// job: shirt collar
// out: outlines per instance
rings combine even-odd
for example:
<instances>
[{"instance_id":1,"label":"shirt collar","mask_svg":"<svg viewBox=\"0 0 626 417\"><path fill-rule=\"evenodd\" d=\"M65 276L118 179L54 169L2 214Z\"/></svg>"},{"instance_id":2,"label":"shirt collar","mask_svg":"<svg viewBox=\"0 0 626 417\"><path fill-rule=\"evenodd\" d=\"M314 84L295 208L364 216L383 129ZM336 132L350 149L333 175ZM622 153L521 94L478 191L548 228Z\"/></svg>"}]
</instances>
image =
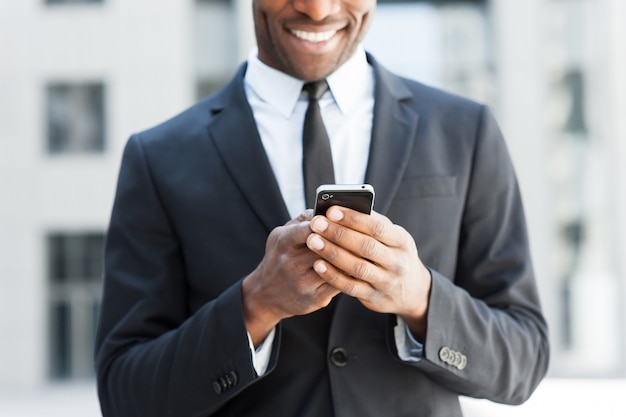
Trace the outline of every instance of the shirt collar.
<instances>
[{"instance_id":1,"label":"shirt collar","mask_svg":"<svg viewBox=\"0 0 626 417\"><path fill-rule=\"evenodd\" d=\"M373 98L374 90L374 78L373 69L367 61L365 51L360 45L355 54L332 74L327 77L328 84L337 105L342 113L349 113L360 103Z\"/></svg>"},{"instance_id":2,"label":"shirt collar","mask_svg":"<svg viewBox=\"0 0 626 417\"><path fill-rule=\"evenodd\" d=\"M250 53L248 59L248 65L245 76L245 83L259 98L273 106L287 119L292 115L302 91L303 81L290 76L267 65L260 61L258 57L258 51L255 47ZM373 72L367 61L365 51L360 45L352 57L333 73L327 77L329 88L337 105L342 113L348 113L358 104L373 96L374 81Z\"/></svg>"}]
</instances>

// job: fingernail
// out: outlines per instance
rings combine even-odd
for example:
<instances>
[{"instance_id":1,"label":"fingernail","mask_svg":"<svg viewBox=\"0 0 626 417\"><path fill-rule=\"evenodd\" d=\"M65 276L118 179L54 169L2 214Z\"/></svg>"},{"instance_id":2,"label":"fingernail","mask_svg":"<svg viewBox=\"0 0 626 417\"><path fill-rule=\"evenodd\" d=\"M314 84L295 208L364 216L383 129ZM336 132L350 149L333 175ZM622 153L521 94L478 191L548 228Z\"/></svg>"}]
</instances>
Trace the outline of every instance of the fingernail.
<instances>
[{"instance_id":1,"label":"fingernail","mask_svg":"<svg viewBox=\"0 0 626 417\"><path fill-rule=\"evenodd\" d=\"M338 221L343 220L344 216L342 211L336 208L332 208L328 210L327 215L328 218L334 221Z\"/></svg>"},{"instance_id":2,"label":"fingernail","mask_svg":"<svg viewBox=\"0 0 626 417\"><path fill-rule=\"evenodd\" d=\"M324 232L328 227L328 222L324 219L321 217L319 217L313 221L311 225L311 228L316 231L320 232Z\"/></svg>"},{"instance_id":3,"label":"fingernail","mask_svg":"<svg viewBox=\"0 0 626 417\"><path fill-rule=\"evenodd\" d=\"M313 236L310 240L310 245L312 249L318 250L322 250L324 247L324 243L320 237L318 236Z\"/></svg>"},{"instance_id":4,"label":"fingernail","mask_svg":"<svg viewBox=\"0 0 626 417\"><path fill-rule=\"evenodd\" d=\"M322 274L326 272L327 270L327 269L326 265L322 262L317 262L314 266L315 271Z\"/></svg>"}]
</instances>

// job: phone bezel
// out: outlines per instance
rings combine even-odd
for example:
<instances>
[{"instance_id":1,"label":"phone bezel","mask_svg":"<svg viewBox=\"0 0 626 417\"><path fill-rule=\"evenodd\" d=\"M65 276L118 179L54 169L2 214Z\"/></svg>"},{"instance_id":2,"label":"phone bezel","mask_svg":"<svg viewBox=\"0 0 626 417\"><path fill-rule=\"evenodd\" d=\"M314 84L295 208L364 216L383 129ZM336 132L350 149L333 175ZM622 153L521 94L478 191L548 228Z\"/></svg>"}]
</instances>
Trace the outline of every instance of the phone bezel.
<instances>
[{"instance_id":1,"label":"phone bezel","mask_svg":"<svg viewBox=\"0 0 626 417\"><path fill-rule=\"evenodd\" d=\"M373 207L375 196L375 192L373 186L369 184L323 184L317 188L316 192L315 215L324 215L329 207L333 205L338 205L356 210L366 214L370 214ZM322 198L326 194L330 194L330 198Z\"/></svg>"}]
</instances>

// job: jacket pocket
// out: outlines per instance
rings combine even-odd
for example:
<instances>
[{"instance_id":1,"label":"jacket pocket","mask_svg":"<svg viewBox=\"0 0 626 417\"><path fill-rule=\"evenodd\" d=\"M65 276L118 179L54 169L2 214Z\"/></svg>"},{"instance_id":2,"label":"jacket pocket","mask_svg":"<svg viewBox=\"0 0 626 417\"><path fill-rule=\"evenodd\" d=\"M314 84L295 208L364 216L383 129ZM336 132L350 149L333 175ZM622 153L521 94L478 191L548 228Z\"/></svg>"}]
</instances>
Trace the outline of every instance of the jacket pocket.
<instances>
[{"instance_id":1,"label":"jacket pocket","mask_svg":"<svg viewBox=\"0 0 626 417\"><path fill-rule=\"evenodd\" d=\"M403 199L419 197L451 196L457 193L457 176L433 176L431 177L421 177L407 178L402 181L395 196L395 199Z\"/></svg>"}]
</instances>

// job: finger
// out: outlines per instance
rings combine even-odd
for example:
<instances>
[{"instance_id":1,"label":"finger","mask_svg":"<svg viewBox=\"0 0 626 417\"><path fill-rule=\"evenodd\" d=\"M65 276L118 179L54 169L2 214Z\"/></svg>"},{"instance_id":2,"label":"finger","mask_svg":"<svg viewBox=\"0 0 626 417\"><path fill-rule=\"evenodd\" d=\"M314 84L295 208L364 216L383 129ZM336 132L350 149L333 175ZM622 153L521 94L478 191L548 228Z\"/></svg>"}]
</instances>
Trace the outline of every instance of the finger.
<instances>
[{"instance_id":1,"label":"finger","mask_svg":"<svg viewBox=\"0 0 626 417\"><path fill-rule=\"evenodd\" d=\"M289 241L296 245L304 245L306 239L311 232L310 225L310 219L312 218L313 214L312 210L307 210L295 218L286 223L282 228L282 231L285 235Z\"/></svg>"},{"instance_id":2,"label":"finger","mask_svg":"<svg viewBox=\"0 0 626 417\"><path fill-rule=\"evenodd\" d=\"M374 291L372 287L366 282L347 275L341 270L323 260L315 261L314 268L316 273L332 288L337 291L356 298L363 299L368 299Z\"/></svg>"},{"instance_id":3,"label":"finger","mask_svg":"<svg viewBox=\"0 0 626 417\"><path fill-rule=\"evenodd\" d=\"M304 308L299 314L307 314L327 306L340 291L330 285L315 272L312 265L312 263L307 272L295 280L297 287L297 293L293 295L296 298L302 300ZM318 256L316 260L320 260Z\"/></svg>"},{"instance_id":4,"label":"finger","mask_svg":"<svg viewBox=\"0 0 626 417\"><path fill-rule=\"evenodd\" d=\"M318 234L333 243L351 252L361 258L363 258L380 265L384 265L390 257L390 248L380 242L371 236L349 228L343 225L329 221L324 217L315 217L312 221L310 226L313 232ZM315 243L323 244L319 242L315 239Z\"/></svg>"},{"instance_id":5,"label":"finger","mask_svg":"<svg viewBox=\"0 0 626 417\"><path fill-rule=\"evenodd\" d=\"M342 271L347 275L369 283L374 287L379 283L381 274L377 266L359 254L345 247L328 240L321 236L315 233L310 235L307 241L307 245L310 249L336 268ZM314 268L317 263L315 261ZM368 238L372 241L374 239Z\"/></svg>"},{"instance_id":6,"label":"finger","mask_svg":"<svg viewBox=\"0 0 626 417\"><path fill-rule=\"evenodd\" d=\"M388 246L395 247L401 246L403 242L402 234L400 228L392 223L388 218L374 211L369 215L347 208L339 206L333 206L326 212L326 217L333 222L341 224L349 228L370 236Z\"/></svg>"},{"instance_id":7,"label":"finger","mask_svg":"<svg viewBox=\"0 0 626 417\"><path fill-rule=\"evenodd\" d=\"M319 281L319 285L315 289L315 297L318 301L318 305L321 307L325 307L329 305L333 298L341 292L340 290L331 285L325 280L320 277L318 273L317 275Z\"/></svg>"},{"instance_id":8,"label":"finger","mask_svg":"<svg viewBox=\"0 0 626 417\"><path fill-rule=\"evenodd\" d=\"M288 221L285 225L292 225L310 221L312 219L314 215L314 211L311 209L307 209L296 217Z\"/></svg>"}]
</instances>

